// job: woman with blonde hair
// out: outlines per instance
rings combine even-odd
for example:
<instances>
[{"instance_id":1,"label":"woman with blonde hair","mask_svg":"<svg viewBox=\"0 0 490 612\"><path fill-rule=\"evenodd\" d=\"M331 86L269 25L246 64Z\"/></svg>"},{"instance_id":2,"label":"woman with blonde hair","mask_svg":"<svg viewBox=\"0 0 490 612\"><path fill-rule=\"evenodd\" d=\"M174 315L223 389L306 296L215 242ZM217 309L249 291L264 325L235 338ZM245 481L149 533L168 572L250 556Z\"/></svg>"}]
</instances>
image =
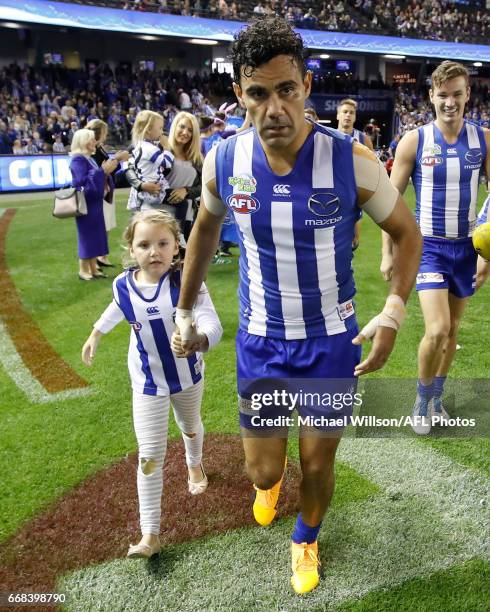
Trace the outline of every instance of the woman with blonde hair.
<instances>
[{"instance_id":1,"label":"woman with blonde hair","mask_svg":"<svg viewBox=\"0 0 490 612\"><path fill-rule=\"evenodd\" d=\"M182 111L176 115L170 127L169 140L170 148L174 156L174 165L168 176L169 187L170 191L165 201L164 207L179 220L185 238L188 238L194 217L194 205L201 192L201 180L203 156L201 152L200 129L196 117L188 112Z\"/></svg>"},{"instance_id":2,"label":"woman with blonde hair","mask_svg":"<svg viewBox=\"0 0 490 612\"><path fill-rule=\"evenodd\" d=\"M114 168L113 162L105 160L100 168L92 158L96 150L96 138L94 132L88 129L80 129L75 132L71 145L71 157L70 168L72 176L72 184L78 190L83 190L87 206L87 215L76 218L78 240L79 280L87 281L107 276L98 270L96 260L98 255L108 253L108 245L103 214L103 201L105 185L108 177Z\"/></svg>"},{"instance_id":3,"label":"woman with blonde hair","mask_svg":"<svg viewBox=\"0 0 490 612\"><path fill-rule=\"evenodd\" d=\"M114 196L115 178L115 174L119 166L119 162L129 160L130 154L126 151L117 151L113 157L111 163L114 167L111 173L106 180L105 190L103 202L103 210L106 232L108 232L116 227L116 220ZM86 128L94 132L96 139L96 152L92 157L100 168L102 163L111 159L104 146L106 140L108 135L108 127L107 123L100 119L96 118L87 123ZM115 267L108 259L108 254L97 256L97 265L104 267Z\"/></svg>"}]
</instances>

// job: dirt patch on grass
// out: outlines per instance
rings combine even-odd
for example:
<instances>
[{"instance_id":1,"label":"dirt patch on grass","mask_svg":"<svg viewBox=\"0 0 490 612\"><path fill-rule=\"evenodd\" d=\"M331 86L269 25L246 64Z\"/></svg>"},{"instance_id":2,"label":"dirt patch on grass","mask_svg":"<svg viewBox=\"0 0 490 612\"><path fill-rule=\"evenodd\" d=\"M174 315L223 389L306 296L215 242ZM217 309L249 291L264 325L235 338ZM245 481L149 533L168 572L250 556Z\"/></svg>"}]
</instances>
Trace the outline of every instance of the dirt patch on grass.
<instances>
[{"instance_id":1,"label":"dirt patch on grass","mask_svg":"<svg viewBox=\"0 0 490 612\"><path fill-rule=\"evenodd\" d=\"M10 337L25 365L31 372L34 378L38 380L49 393L53 393L70 389L76 389L88 386L88 382L82 378L54 351L29 313L25 311L7 267L5 255L6 237L9 225L16 213L16 209L7 209L4 214L0 216L0 293L2 297L0 301L0 316L4 322Z\"/></svg>"},{"instance_id":2,"label":"dirt patch on grass","mask_svg":"<svg viewBox=\"0 0 490 612\"><path fill-rule=\"evenodd\" d=\"M57 575L124 556L130 543L136 543L139 538L139 528L136 483L137 457L133 454L122 461L94 475L66 495L44 513L30 521L20 532L0 547L0 591L53 592ZM183 441L173 441L169 444L164 472L163 510L161 536L162 546L174 544L208 535L255 524L252 514L253 489L244 472L244 458L241 441L238 436L206 435L204 445L204 464L209 480L209 489L201 496L191 496L188 492ZM297 465L289 463L280 498L278 517L290 515L297 511L299 475Z\"/></svg>"}]
</instances>

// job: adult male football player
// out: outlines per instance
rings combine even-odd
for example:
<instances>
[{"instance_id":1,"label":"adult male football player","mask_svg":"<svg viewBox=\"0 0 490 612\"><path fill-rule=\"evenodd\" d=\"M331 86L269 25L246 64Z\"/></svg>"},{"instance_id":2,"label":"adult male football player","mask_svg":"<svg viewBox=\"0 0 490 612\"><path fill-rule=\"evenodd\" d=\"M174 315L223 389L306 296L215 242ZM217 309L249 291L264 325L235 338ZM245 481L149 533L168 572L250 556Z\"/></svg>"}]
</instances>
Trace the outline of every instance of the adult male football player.
<instances>
[{"instance_id":1,"label":"adult male football player","mask_svg":"<svg viewBox=\"0 0 490 612\"><path fill-rule=\"evenodd\" d=\"M274 435L281 429L255 423L247 381L267 379L346 379L381 368L391 352L416 272L421 242L416 222L373 153L344 135L311 122L304 118L304 103L310 92L312 76L304 67L302 38L281 18L272 17L258 21L240 32L233 43L234 90L241 105L248 110L253 127L222 142L204 160L202 204L189 242L176 322L186 348L193 345L192 307L214 250L227 207L233 213L239 236L240 255L239 286L240 320L236 349L240 417L247 472L257 489L253 513L260 525L268 525L274 518L285 465L287 436ZM319 583L317 535L334 489L334 459L341 433L335 430L329 438L314 429L299 437L301 462L300 511L292 536L292 585L297 594L311 591ZM385 308L364 333L358 334L352 298L355 292L351 266L354 225L361 207L390 235L397 246L391 287ZM373 345L366 359L360 363L360 343L373 333Z\"/></svg>"},{"instance_id":2,"label":"adult male football player","mask_svg":"<svg viewBox=\"0 0 490 612\"><path fill-rule=\"evenodd\" d=\"M441 399L447 375L455 353L459 325L469 297L474 293L477 256L472 246L471 235L475 226L477 197L480 172L486 168L488 178L490 169L490 159L487 152L490 145L490 132L464 120L464 110L470 96L469 77L467 69L457 62L443 61L432 74L432 83L429 93L431 102L435 109L436 118L433 122L405 134L398 145L390 180L402 195L411 176L416 194L416 217L423 236L423 252L416 284L425 324L425 333L419 345L417 394L412 413L418 418L412 429L421 435L427 435L431 430L432 414L448 418ZM390 279L392 260L392 241L384 234L381 270L386 280Z\"/></svg>"},{"instance_id":3,"label":"adult male football player","mask_svg":"<svg viewBox=\"0 0 490 612\"><path fill-rule=\"evenodd\" d=\"M369 136L354 127L356 121L357 107L357 102L349 98L341 100L337 108L337 116L338 124L337 129L342 132L350 136L358 142L367 146L370 150L374 150L372 142ZM354 250L359 246L360 236L360 228L361 220L359 219L355 226L354 237L352 245Z\"/></svg>"}]
</instances>

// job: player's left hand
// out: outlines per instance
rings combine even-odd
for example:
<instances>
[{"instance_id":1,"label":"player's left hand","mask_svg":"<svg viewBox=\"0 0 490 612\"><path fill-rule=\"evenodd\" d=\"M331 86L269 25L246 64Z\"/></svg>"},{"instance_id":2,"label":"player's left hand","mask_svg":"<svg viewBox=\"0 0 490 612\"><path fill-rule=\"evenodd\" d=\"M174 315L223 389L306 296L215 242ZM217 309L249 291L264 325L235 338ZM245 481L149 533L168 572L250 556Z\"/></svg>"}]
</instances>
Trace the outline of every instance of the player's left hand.
<instances>
[{"instance_id":1,"label":"player's left hand","mask_svg":"<svg viewBox=\"0 0 490 612\"><path fill-rule=\"evenodd\" d=\"M396 338L396 330L388 327L378 326L379 314L370 321L351 342L356 345L361 345L368 339L373 338L373 342L371 350L366 359L356 366L354 372L354 376L360 376L369 372L375 371L383 367L387 360L393 349Z\"/></svg>"}]
</instances>

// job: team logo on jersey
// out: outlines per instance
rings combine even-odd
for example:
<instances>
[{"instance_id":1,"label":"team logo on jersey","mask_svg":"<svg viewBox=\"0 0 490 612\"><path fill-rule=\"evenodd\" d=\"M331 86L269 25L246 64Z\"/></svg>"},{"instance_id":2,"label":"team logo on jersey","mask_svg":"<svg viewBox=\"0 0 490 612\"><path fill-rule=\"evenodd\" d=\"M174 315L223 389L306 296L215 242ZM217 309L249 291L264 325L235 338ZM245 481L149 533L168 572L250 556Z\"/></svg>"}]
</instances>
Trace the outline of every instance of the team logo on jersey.
<instances>
[{"instance_id":1,"label":"team logo on jersey","mask_svg":"<svg viewBox=\"0 0 490 612\"><path fill-rule=\"evenodd\" d=\"M422 155L423 157L428 156L434 156L441 155L442 153L442 149L440 145L436 144L428 146L424 146Z\"/></svg>"},{"instance_id":2,"label":"team logo on jersey","mask_svg":"<svg viewBox=\"0 0 490 612\"><path fill-rule=\"evenodd\" d=\"M236 189L237 192L254 193L256 190L257 183L256 179L252 176L242 175L243 176L231 177L228 178L228 184Z\"/></svg>"},{"instance_id":3,"label":"team logo on jersey","mask_svg":"<svg viewBox=\"0 0 490 612\"><path fill-rule=\"evenodd\" d=\"M447 154L450 155L457 155L457 151L456 148L448 148L447 150Z\"/></svg>"},{"instance_id":4,"label":"team logo on jersey","mask_svg":"<svg viewBox=\"0 0 490 612\"><path fill-rule=\"evenodd\" d=\"M231 194L227 199L227 203L234 213L243 214L251 214L256 212L260 207L260 203L255 198L248 194Z\"/></svg>"},{"instance_id":5,"label":"team logo on jersey","mask_svg":"<svg viewBox=\"0 0 490 612\"><path fill-rule=\"evenodd\" d=\"M160 314L158 307L148 307L146 310L147 314L151 316L151 315L155 315Z\"/></svg>"},{"instance_id":6,"label":"team logo on jersey","mask_svg":"<svg viewBox=\"0 0 490 612\"><path fill-rule=\"evenodd\" d=\"M426 156L428 157L423 157L420 162L421 165L426 166L432 167L443 163L443 159L441 157L433 156Z\"/></svg>"},{"instance_id":7,"label":"team logo on jersey","mask_svg":"<svg viewBox=\"0 0 490 612\"><path fill-rule=\"evenodd\" d=\"M142 327L141 323L140 323L136 321L132 322L129 322L129 323L135 332L139 332L142 328Z\"/></svg>"},{"instance_id":8,"label":"team logo on jersey","mask_svg":"<svg viewBox=\"0 0 490 612\"><path fill-rule=\"evenodd\" d=\"M471 164L480 164L482 160L482 154L480 149L469 149L465 154L465 160Z\"/></svg>"},{"instance_id":9,"label":"team logo on jersey","mask_svg":"<svg viewBox=\"0 0 490 612\"><path fill-rule=\"evenodd\" d=\"M274 195L283 196L289 196L291 192L290 189L290 185L284 184L275 184L273 187L273 193Z\"/></svg>"},{"instance_id":10,"label":"team logo on jersey","mask_svg":"<svg viewBox=\"0 0 490 612\"><path fill-rule=\"evenodd\" d=\"M340 201L338 195L332 192L320 192L312 194L308 201L308 209L315 215L323 217L330 217L336 214L340 208Z\"/></svg>"}]
</instances>

